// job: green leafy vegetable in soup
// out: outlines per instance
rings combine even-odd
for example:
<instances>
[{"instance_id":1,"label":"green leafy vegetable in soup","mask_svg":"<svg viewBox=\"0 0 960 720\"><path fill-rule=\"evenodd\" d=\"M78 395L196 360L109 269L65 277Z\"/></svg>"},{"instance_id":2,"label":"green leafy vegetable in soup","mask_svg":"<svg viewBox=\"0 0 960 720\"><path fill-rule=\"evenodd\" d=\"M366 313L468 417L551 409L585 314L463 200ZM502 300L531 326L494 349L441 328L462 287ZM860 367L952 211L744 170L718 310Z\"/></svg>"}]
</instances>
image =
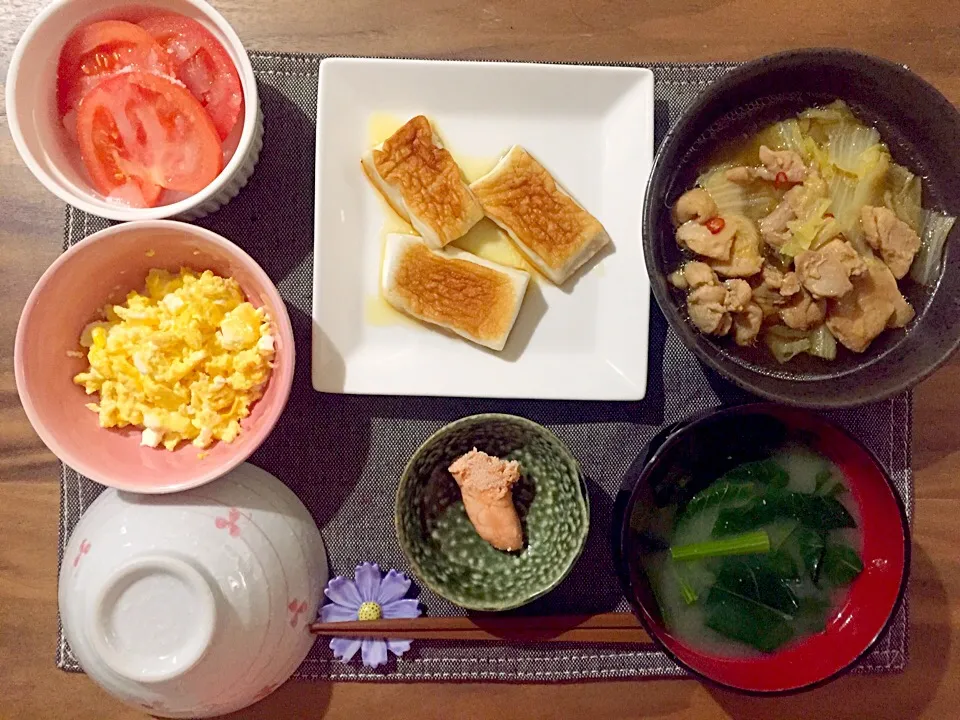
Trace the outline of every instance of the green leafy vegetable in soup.
<instances>
[{"instance_id":1,"label":"green leafy vegetable in soup","mask_svg":"<svg viewBox=\"0 0 960 720\"><path fill-rule=\"evenodd\" d=\"M931 286L937 281L944 245L956 219L923 207L922 178L895 162L877 129L865 124L840 100L823 107L813 107L722 148L694 186L676 200L673 213L677 243L690 255L669 278L674 286L684 292L689 320L704 334L731 336L738 345L754 345L761 339L776 360L784 364L803 354L829 361L836 359L839 345L860 354L883 332L908 325L915 312L900 290L899 281Z\"/></svg>"},{"instance_id":2,"label":"green leafy vegetable in soup","mask_svg":"<svg viewBox=\"0 0 960 720\"><path fill-rule=\"evenodd\" d=\"M854 512L848 503L842 474L830 461L804 446L791 444L774 452L768 459L740 464L722 475L685 502L667 507L666 535L650 543L642 560L668 628L679 636L708 650L729 654L754 651L772 652L806 635L823 630L847 587L863 569L859 553L860 537Z\"/></svg>"}]
</instances>

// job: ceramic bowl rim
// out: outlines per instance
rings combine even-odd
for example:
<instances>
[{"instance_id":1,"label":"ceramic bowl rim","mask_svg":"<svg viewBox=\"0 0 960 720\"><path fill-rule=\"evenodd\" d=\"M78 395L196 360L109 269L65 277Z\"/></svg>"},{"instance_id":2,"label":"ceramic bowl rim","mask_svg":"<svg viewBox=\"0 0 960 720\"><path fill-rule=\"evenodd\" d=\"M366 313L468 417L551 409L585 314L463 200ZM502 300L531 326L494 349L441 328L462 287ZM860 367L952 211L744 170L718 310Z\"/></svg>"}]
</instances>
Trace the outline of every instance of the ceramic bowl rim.
<instances>
[{"instance_id":1,"label":"ceramic bowl rim","mask_svg":"<svg viewBox=\"0 0 960 720\"><path fill-rule=\"evenodd\" d=\"M237 56L236 69L241 82L244 105L242 120L244 124L234 153L218 174L207 186L179 201L149 208L136 208L119 205L115 207L94 204L86 196L73 193L56 181L41 165L28 147L22 130L17 107L17 85L21 80L22 59L29 45L38 41L48 20L72 0L55 0L35 15L19 39L12 53L6 77L5 101L10 133L20 157L37 180L50 192L64 202L88 213L117 221L152 220L174 218L190 213L215 197L243 167L259 133L257 129L260 104L256 77L247 51L233 27L215 7L205 0L182 0L191 5L222 33ZM129 0L130 7L153 7L151 0Z\"/></svg>"},{"instance_id":2,"label":"ceramic bowl rim","mask_svg":"<svg viewBox=\"0 0 960 720\"><path fill-rule=\"evenodd\" d=\"M431 434L418 447L404 467L396 490L394 520L396 536L401 550L410 566L410 570L424 586L453 604L468 610L487 612L502 612L522 607L556 589L569 575L583 553L589 533L591 511L588 488L580 464L566 445L556 434L539 423L520 416L504 413L481 413L460 418L445 425ZM480 425L490 421L504 421L523 426L557 443L560 455L568 466L577 473L579 491L578 496L583 504L585 520L576 551L558 575L545 586L513 602L497 604L464 604L450 597L446 590L427 578L420 565L409 552L410 542L402 528L401 509L404 493L410 482L414 462L435 442L458 428Z\"/></svg>"},{"instance_id":3,"label":"ceramic bowl rim","mask_svg":"<svg viewBox=\"0 0 960 720\"><path fill-rule=\"evenodd\" d=\"M142 514L187 508L186 514L180 513L177 528L190 534L212 522L209 510L214 507L217 515L225 514L231 506L229 493L246 494L244 511L256 512L255 505L262 503L267 518L259 517L255 543L271 543L284 568L292 568L307 588L316 567L315 596L308 588L307 593L315 599L317 613L324 600L323 589L332 576L328 558L328 547L316 522L300 498L273 472L247 461L227 476L228 490L192 489L189 497L172 495L152 499L114 488L107 488L90 505L103 519L131 513L141 519ZM282 683L289 679L314 646L315 638L306 632L301 635L290 630L284 604L254 612L257 626L269 627L273 622L279 637L286 637L286 641L277 643L271 664L262 667L245 687L249 688L248 699L243 706L234 705L233 713L253 704L252 694L259 688ZM224 616L237 598L227 598L215 586L227 582L231 570L208 551L198 558L183 552L177 542L168 538L160 542L159 550L148 543L136 543L127 562L153 553L189 562L195 570L212 583L219 613ZM91 601L95 591L89 576L75 584L69 580L76 571L72 563L64 561L57 572L56 607L64 610L65 624L76 635L84 635L83 605ZM72 530L64 547L76 550L82 538L102 542L105 537L99 524L87 527L93 534L82 534L77 530L84 526L85 513ZM103 690L117 699L141 710L139 693L132 694L128 700L121 700L113 691ZM199 702L188 717L211 717L200 710L205 702ZM214 632L213 649L228 641ZM134 680L133 684L142 690L151 687L152 683ZM109 556L113 557L120 543L108 542ZM183 677L190 678L200 668L193 666ZM89 676L99 687L101 674ZM237 703L237 695L230 695L225 703ZM161 532L155 525L149 537ZM289 539L289 543L277 541L278 536ZM244 553L251 552L246 541ZM71 657L79 664L75 651ZM90 647L81 637L80 644Z\"/></svg>"},{"instance_id":4,"label":"ceramic bowl rim","mask_svg":"<svg viewBox=\"0 0 960 720\"><path fill-rule=\"evenodd\" d=\"M296 352L294 334L284 300L272 281L260 265L240 247L217 233L200 226L180 221L160 219L135 221L113 225L90 235L60 254L38 279L23 306L16 330L14 350L14 371L16 387L21 404L33 429L47 448L65 465L99 484L135 494L154 495L174 493L202 486L224 475L245 462L271 433L287 405L293 384ZM266 390L258 402L264 400L267 392L276 392L281 399L273 412L262 418L256 427L246 430L263 435L260 441L247 452L234 453L193 480L168 483L161 486L144 486L116 480L98 471L85 460L65 451L54 435L48 430L39 414L27 389L23 357L25 337L30 323L29 317L38 297L45 291L51 277L74 258L95 244L111 242L114 235L140 229L168 229L188 234L202 243L212 244L239 260L256 279L262 293L278 310L271 316L278 336L282 336L289 351L291 368L283 385L272 388L277 377L273 372Z\"/></svg>"},{"instance_id":5,"label":"ceramic bowl rim","mask_svg":"<svg viewBox=\"0 0 960 720\"><path fill-rule=\"evenodd\" d=\"M847 48L831 47L805 47L761 56L735 66L700 92L665 134L657 150L645 188L642 219L645 265L651 280L651 292L669 326L676 331L684 346L702 362L736 385L767 400L799 408L820 410L856 407L891 397L918 384L944 365L960 347L960 330L950 346L937 358L915 374L901 378L879 394L871 395L868 387L863 394L852 396L842 393L832 397L807 398L803 395L767 389L761 373L751 369L747 379L728 369L731 362L717 352L711 352L689 339L690 328L686 318L677 314L677 301L654 280L655 275L663 274L664 270L656 265L649 247L659 242L658 209L652 207L654 185L679 162L674 145L695 121L719 97L724 95L744 81L780 70L804 59L817 63L823 68L831 69L837 59L857 59L897 75L910 77L928 88L931 99L936 99L945 110L956 115L958 111L935 85L903 65L871 54ZM793 386L803 385L803 380L793 380ZM871 362L868 355L863 363Z\"/></svg>"}]
</instances>

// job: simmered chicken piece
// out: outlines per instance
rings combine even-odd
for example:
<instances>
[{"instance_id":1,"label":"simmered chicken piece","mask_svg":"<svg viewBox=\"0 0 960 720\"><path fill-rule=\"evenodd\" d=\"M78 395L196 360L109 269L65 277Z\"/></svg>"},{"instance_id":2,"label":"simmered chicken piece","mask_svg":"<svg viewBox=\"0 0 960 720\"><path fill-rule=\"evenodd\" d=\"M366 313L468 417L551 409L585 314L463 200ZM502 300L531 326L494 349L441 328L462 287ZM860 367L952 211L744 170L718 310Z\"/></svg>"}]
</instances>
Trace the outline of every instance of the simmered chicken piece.
<instances>
[{"instance_id":1,"label":"simmered chicken piece","mask_svg":"<svg viewBox=\"0 0 960 720\"><path fill-rule=\"evenodd\" d=\"M888 323L888 328L900 328L906 326L915 316L915 311L913 307L902 294L892 273L885 264L876 259L867 259L868 271L872 277L877 288L893 304L894 312Z\"/></svg>"},{"instance_id":2,"label":"simmered chicken piece","mask_svg":"<svg viewBox=\"0 0 960 720\"><path fill-rule=\"evenodd\" d=\"M727 293L726 289L719 285L705 285L691 291L687 297L687 308L690 318L700 331L706 334L725 335L729 332L732 322L730 314L725 306Z\"/></svg>"},{"instance_id":3,"label":"simmered chicken piece","mask_svg":"<svg viewBox=\"0 0 960 720\"><path fill-rule=\"evenodd\" d=\"M761 177L766 180L776 182L781 182L799 183L804 181L807 177L808 170L799 154L791 150L779 151L774 151L763 145L759 147L759 158L767 173Z\"/></svg>"},{"instance_id":4,"label":"simmered chicken piece","mask_svg":"<svg viewBox=\"0 0 960 720\"><path fill-rule=\"evenodd\" d=\"M694 220L690 220L682 224L676 231L676 237L678 244L682 247L686 247L698 255L725 261L730 257L736 231L736 224L728 223L721 217L716 217L707 221L706 225Z\"/></svg>"},{"instance_id":5,"label":"simmered chicken piece","mask_svg":"<svg viewBox=\"0 0 960 720\"><path fill-rule=\"evenodd\" d=\"M908 224L897 217L893 211L885 207L876 207L866 206L861 209L861 221L865 237L869 245L879 252L882 258L896 279L901 279L907 274L920 247L920 238Z\"/></svg>"},{"instance_id":6,"label":"simmered chicken piece","mask_svg":"<svg viewBox=\"0 0 960 720\"><path fill-rule=\"evenodd\" d=\"M836 298L841 297L851 291L853 287L850 278L864 272L866 267L863 259L850 244L835 238L818 250L801 252L795 259L796 274L804 287L817 298Z\"/></svg>"},{"instance_id":7,"label":"simmered chicken piece","mask_svg":"<svg viewBox=\"0 0 960 720\"><path fill-rule=\"evenodd\" d=\"M770 264L765 264L762 269L762 273L763 281L770 287L779 290L783 283L785 274L781 269L774 265Z\"/></svg>"},{"instance_id":8,"label":"simmered chicken piece","mask_svg":"<svg viewBox=\"0 0 960 720\"><path fill-rule=\"evenodd\" d=\"M725 308L732 312L739 312L744 311L751 299L752 290L748 283L741 279L726 280L723 284L727 291L727 295L724 302Z\"/></svg>"},{"instance_id":9,"label":"simmered chicken piece","mask_svg":"<svg viewBox=\"0 0 960 720\"><path fill-rule=\"evenodd\" d=\"M788 191L774 210L766 217L761 220L759 224L761 236L766 243L778 251L791 238L792 234L787 224L797 219L804 197L804 190L802 186L797 186Z\"/></svg>"},{"instance_id":10,"label":"simmered chicken piece","mask_svg":"<svg viewBox=\"0 0 960 720\"><path fill-rule=\"evenodd\" d=\"M751 302L752 290L749 284L741 279L731 279L721 283L711 268L703 263L692 261L685 264L682 270L683 281L690 290L687 299L687 309L691 320L703 333L725 336L733 326L736 330L737 343L748 344L757 336L763 316L759 306Z\"/></svg>"},{"instance_id":11,"label":"simmered chicken piece","mask_svg":"<svg viewBox=\"0 0 960 720\"><path fill-rule=\"evenodd\" d=\"M699 188L695 188L681 195L674 208L673 217L676 224L681 225L691 220L703 223L719 214L717 205L706 190Z\"/></svg>"},{"instance_id":12,"label":"simmered chicken piece","mask_svg":"<svg viewBox=\"0 0 960 720\"><path fill-rule=\"evenodd\" d=\"M699 287L702 285L717 284L718 280L716 275L710 266L705 263L697 261L692 261L685 264L683 269L684 275L691 288Z\"/></svg>"},{"instance_id":13,"label":"simmered chicken piece","mask_svg":"<svg viewBox=\"0 0 960 720\"><path fill-rule=\"evenodd\" d=\"M759 179L776 183L781 185L788 183L801 183L806 179L808 170L799 154L791 150L777 151L772 150L763 144L759 149L759 158L762 167L736 167L729 170L726 175L727 179L737 183L746 184Z\"/></svg>"},{"instance_id":14,"label":"simmered chicken piece","mask_svg":"<svg viewBox=\"0 0 960 720\"><path fill-rule=\"evenodd\" d=\"M798 293L801 291L801 285L799 277L796 272L789 272L784 275L783 281L780 287L780 294L785 297L789 297Z\"/></svg>"},{"instance_id":15,"label":"simmered chicken piece","mask_svg":"<svg viewBox=\"0 0 960 720\"><path fill-rule=\"evenodd\" d=\"M759 235L753 222L743 216L729 215L726 219L727 224L734 229L731 252L726 258L709 260L709 265L720 275L727 277L749 277L760 273L763 265L763 260Z\"/></svg>"},{"instance_id":16,"label":"simmered chicken piece","mask_svg":"<svg viewBox=\"0 0 960 720\"><path fill-rule=\"evenodd\" d=\"M691 289L695 289L703 285L718 284L718 280L716 275L710 266L705 263L698 261L688 261L682 268L674 273L670 277L670 281L676 288L684 290Z\"/></svg>"},{"instance_id":17,"label":"simmered chicken piece","mask_svg":"<svg viewBox=\"0 0 960 720\"><path fill-rule=\"evenodd\" d=\"M799 279L796 273L791 271L785 273L775 266L770 264L765 264L762 269L762 273L764 282L769 288L776 289L782 297L788 297L794 295L800 291L801 287Z\"/></svg>"},{"instance_id":18,"label":"simmered chicken piece","mask_svg":"<svg viewBox=\"0 0 960 720\"><path fill-rule=\"evenodd\" d=\"M765 281L758 286L754 288L752 299L761 309L765 319L779 319L779 309L788 303L788 298L784 297L780 292L778 288L773 287Z\"/></svg>"},{"instance_id":19,"label":"simmered chicken piece","mask_svg":"<svg viewBox=\"0 0 960 720\"><path fill-rule=\"evenodd\" d=\"M763 309L755 302L750 302L742 312L736 313L733 317L734 338L737 345L744 346L753 344L757 337L761 328L764 317Z\"/></svg>"},{"instance_id":20,"label":"simmered chicken piece","mask_svg":"<svg viewBox=\"0 0 960 720\"><path fill-rule=\"evenodd\" d=\"M788 304L779 310L779 315L784 324L792 329L805 330L811 329L823 323L826 313L826 301L814 299L807 290L801 288L798 293L792 296Z\"/></svg>"},{"instance_id":21,"label":"simmered chicken piece","mask_svg":"<svg viewBox=\"0 0 960 720\"><path fill-rule=\"evenodd\" d=\"M838 300L831 301L826 323L832 334L847 348L858 353L865 351L871 342L888 327L902 327L913 318L914 310L901 294L892 273L886 265L874 257L866 261L866 272L854 278L852 291Z\"/></svg>"}]
</instances>

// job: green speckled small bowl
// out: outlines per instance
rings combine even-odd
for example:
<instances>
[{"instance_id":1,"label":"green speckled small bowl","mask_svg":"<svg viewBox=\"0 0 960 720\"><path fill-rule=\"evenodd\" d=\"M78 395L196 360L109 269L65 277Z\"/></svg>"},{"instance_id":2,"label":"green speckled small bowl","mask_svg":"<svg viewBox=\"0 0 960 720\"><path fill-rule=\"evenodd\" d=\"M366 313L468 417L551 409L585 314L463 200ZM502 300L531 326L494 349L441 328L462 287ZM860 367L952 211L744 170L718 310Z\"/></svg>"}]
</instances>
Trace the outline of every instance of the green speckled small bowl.
<instances>
[{"instance_id":1,"label":"green speckled small bowl","mask_svg":"<svg viewBox=\"0 0 960 720\"><path fill-rule=\"evenodd\" d=\"M532 421L511 415L487 414L463 418L444 427L428 439L411 458L401 478L397 493L396 526L399 543L413 571L425 586L459 606L477 611L503 611L519 607L551 591L566 577L584 548L589 528L589 506L587 492L577 462L556 435ZM518 553L497 551L478 535L466 515L457 485L447 469L455 459L473 448L504 459L520 461L521 477L513 494L524 531L525 547Z\"/></svg>"}]
</instances>

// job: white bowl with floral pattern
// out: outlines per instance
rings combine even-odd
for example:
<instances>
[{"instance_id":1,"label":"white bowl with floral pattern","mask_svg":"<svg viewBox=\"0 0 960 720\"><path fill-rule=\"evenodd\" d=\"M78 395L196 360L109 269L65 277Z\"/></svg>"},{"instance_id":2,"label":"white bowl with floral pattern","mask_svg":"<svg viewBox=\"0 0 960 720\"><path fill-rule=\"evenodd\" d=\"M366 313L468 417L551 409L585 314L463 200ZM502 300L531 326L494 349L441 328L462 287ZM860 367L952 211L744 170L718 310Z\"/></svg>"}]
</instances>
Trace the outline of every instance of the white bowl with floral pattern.
<instances>
[{"instance_id":1,"label":"white bowl with floral pattern","mask_svg":"<svg viewBox=\"0 0 960 720\"><path fill-rule=\"evenodd\" d=\"M94 681L123 701L163 717L208 717L233 712L260 700L289 678L309 652L314 640L307 626L314 620L328 573L325 549L319 532L307 509L281 481L247 462L213 483L175 495L138 495L107 489L89 508L76 527L66 548L60 575L59 602L64 633L81 666Z\"/></svg>"}]
</instances>

